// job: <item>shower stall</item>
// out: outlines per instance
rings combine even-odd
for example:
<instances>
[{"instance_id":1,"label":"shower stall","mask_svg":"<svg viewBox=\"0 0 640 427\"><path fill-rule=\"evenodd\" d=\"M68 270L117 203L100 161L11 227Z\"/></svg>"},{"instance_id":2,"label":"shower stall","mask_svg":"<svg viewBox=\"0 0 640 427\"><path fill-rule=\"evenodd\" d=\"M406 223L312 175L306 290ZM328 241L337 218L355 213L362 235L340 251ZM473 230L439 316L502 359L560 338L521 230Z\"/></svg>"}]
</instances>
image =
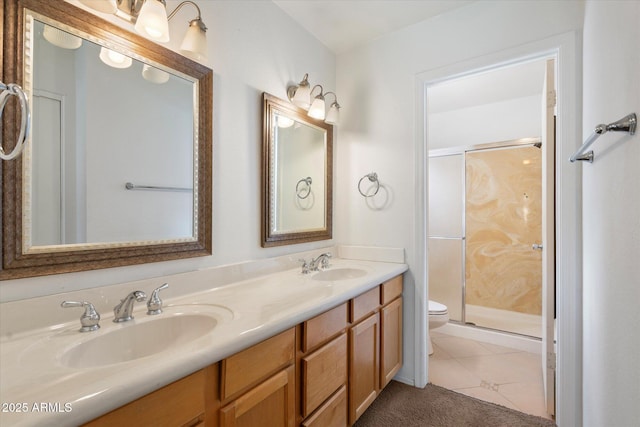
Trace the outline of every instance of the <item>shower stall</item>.
<instances>
[{"instance_id":1,"label":"shower stall","mask_svg":"<svg viewBox=\"0 0 640 427\"><path fill-rule=\"evenodd\" d=\"M525 138L512 141L484 144L466 147L431 150L429 154L429 208L428 261L429 298L447 305L451 322L539 338L542 333L542 159L539 138Z\"/></svg>"}]
</instances>

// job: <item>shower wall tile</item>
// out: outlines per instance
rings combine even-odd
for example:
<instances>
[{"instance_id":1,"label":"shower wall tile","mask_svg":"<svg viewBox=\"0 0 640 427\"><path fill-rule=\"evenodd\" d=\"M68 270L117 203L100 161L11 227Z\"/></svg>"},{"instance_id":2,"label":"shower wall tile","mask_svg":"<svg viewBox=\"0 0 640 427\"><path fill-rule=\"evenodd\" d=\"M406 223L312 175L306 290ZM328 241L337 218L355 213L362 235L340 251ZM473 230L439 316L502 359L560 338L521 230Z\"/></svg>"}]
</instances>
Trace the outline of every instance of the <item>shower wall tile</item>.
<instances>
[{"instance_id":1,"label":"shower wall tile","mask_svg":"<svg viewBox=\"0 0 640 427\"><path fill-rule=\"evenodd\" d=\"M541 252L532 249L532 244L541 243L542 233L541 149L533 147L514 148L467 153L466 166L466 303L531 314L541 314L541 291L542 277Z\"/></svg>"}]
</instances>

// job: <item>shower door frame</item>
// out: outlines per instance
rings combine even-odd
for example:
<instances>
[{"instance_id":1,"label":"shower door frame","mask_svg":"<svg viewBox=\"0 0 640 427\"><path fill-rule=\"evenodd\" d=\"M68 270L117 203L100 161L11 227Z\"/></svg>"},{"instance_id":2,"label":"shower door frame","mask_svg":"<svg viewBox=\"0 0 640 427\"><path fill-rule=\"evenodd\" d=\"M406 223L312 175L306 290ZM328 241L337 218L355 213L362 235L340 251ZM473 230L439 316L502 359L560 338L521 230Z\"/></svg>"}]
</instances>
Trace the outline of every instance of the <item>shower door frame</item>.
<instances>
[{"instance_id":1,"label":"shower door frame","mask_svg":"<svg viewBox=\"0 0 640 427\"><path fill-rule=\"evenodd\" d=\"M480 325L467 324L466 319L466 246L467 242L466 211L466 155L470 152L476 152L533 146L542 144L542 139L539 137L525 137L512 140L478 144L465 146L436 149L428 151L428 158L451 156L458 155L462 155L462 181L463 185L462 198L462 238L460 238L462 244L461 263L461 273L462 277L461 290L462 294L461 301L461 317L460 324L468 326L494 330L506 333L516 333L514 332L491 328ZM453 239L455 238L428 235L426 239ZM541 177L544 183L545 177ZM542 297L542 287L541 289L541 299ZM531 337L539 339L541 337Z\"/></svg>"}]
</instances>

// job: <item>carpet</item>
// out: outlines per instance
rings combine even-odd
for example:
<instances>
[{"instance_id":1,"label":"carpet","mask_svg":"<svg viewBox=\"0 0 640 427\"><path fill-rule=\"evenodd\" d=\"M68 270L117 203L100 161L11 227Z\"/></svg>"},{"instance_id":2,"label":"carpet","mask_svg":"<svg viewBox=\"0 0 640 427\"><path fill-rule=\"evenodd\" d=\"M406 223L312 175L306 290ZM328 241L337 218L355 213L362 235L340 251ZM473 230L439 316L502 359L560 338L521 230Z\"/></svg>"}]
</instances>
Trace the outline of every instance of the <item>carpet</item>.
<instances>
[{"instance_id":1,"label":"carpet","mask_svg":"<svg viewBox=\"0 0 640 427\"><path fill-rule=\"evenodd\" d=\"M485 426L496 427L552 427L556 425L553 421L539 417L522 413L505 407L473 398L429 383L423 390L392 380L354 425L356 427L384 427L388 426L399 427L481 427Z\"/></svg>"}]
</instances>

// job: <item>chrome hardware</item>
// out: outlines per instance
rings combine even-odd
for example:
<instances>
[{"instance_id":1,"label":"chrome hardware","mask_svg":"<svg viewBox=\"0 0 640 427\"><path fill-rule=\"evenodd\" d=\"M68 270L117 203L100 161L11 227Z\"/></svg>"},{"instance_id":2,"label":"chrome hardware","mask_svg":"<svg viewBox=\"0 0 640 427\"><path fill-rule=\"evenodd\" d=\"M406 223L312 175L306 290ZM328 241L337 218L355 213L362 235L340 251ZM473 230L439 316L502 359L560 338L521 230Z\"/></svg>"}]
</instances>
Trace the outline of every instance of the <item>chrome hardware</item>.
<instances>
[{"instance_id":1,"label":"chrome hardware","mask_svg":"<svg viewBox=\"0 0 640 427\"><path fill-rule=\"evenodd\" d=\"M302 263L302 267L301 265L302 270L302 274L307 274L310 272L309 268L309 264L303 259L299 259L298 261Z\"/></svg>"},{"instance_id":2,"label":"chrome hardware","mask_svg":"<svg viewBox=\"0 0 640 427\"><path fill-rule=\"evenodd\" d=\"M296 196L300 199L305 199L310 195L311 191L312 178L311 177L307 177L307 178L300 179L297 183L296 188ZM301 188L300 186L301 184L305 185Z\"/></svg>"},{"instance_id":3,"label":"chrome hardware","mask_svg":"<svg viewBox=\"0 0 640 427\"><path fill-rule=\"evenodd\" d=\"M610 131L627 132L631 135L634 135L637 125L637 117L635 113L632 113L615 122L608 124L600 124L595 127L594 131L581 146L570 158L570 162L581 161L587 161L592 164L594 157L593 151L586 152L587 149L602 135Z\"/></svg>"},{"instance_id":4,"label":"chrome hardware","mask_svg":"<svg viewBox=\"0 0 640 427\"><path fill-rule=\"evenodd\" d=\"M136 301L141 302L146 299L146 294L141 291L134 291L127 295L114 309L114 317L113 322L118 323L128 321L133 319L132 313L135 300Z\"/></svg>"},{"instance_id":5,"label":"chrome hardware","mask_svg":"<svg viewBox=\"0 0 640 427\"><path fill-rule=\"evenodd\" d=\"M370 173L365 175L359 180L358 185L358 190L363 197L367 198L375 196L378 192L380 188L380 184L378 178L377 173L373 172ZM365 194L362 190L361 187L362 181L366 178L371 182L376 184L376 188L374 193L369 195Z\"/></svg>"},{"instance_id":6,"label":"chrome hardware","mask_svg":"<svg viewBox=\"0 0 640 427\"><path fill-rule=\"evenodd\" d=\"M310 264L309 265L309 269L312 271L318 271L321 269L326 269L330 266L329 264L329 260L332 256L331 253L322 253L316 258L311 260Z\"/></svg>"},{"instance_id":7,"label":"chrome hardware","mask_svg":"<svg viewBox=\"0 0 640 427\"><path fill-rule=\"evenodd\" d=\"M533 250L541 250L543 249L543 245L541 244L533 244L532 247Z\"/></svg>"},{"instance_id":8,"label":"chrome hardware","mask_svg":"<svg viewBox=\"0 0 640 427\"><path fill-rule=\"evenodd\" d=\"M162 313L162 305L163 303L159 296L159 291L163 290L169 287L168 283L164 283L164 284L154 290L151 295L147 303L147 309L148 307L147 315L156 315Z\"/></svg>"},{"instance_id":9,"label":"chrome hardware","mask_svg":"<svg viewBox=\"0 0 640 427\"><path fill-rule=\"evenodd\" d=\"M0 140L0 159L5 160L11 160L19 156L22 152L28 139L31 127L31 115L29 107L29 103L26 95L20 86L12 83L6 84L0 81L0 118L2 116L4 109L9 100L9 96L16 96L19 101L21 112L20 132L15 145L11 152L7 153L6 154Z\"/></svg>"},{"instance_id":10,"label":"chrome hardware","mask_svg":"<svg viewBox=\"0 0 640 427\"><path fill-rule=\"evenodd\" d=\"M85 311L80 318L81 328L78 330L81 332L85 332L94 331L100 328L99 322L100 316L93 305L89 302L84 301L80 302L74 301L64 301L60 304L62 308L77 307L84 307Z\"/></svg>"}]
</instances>

